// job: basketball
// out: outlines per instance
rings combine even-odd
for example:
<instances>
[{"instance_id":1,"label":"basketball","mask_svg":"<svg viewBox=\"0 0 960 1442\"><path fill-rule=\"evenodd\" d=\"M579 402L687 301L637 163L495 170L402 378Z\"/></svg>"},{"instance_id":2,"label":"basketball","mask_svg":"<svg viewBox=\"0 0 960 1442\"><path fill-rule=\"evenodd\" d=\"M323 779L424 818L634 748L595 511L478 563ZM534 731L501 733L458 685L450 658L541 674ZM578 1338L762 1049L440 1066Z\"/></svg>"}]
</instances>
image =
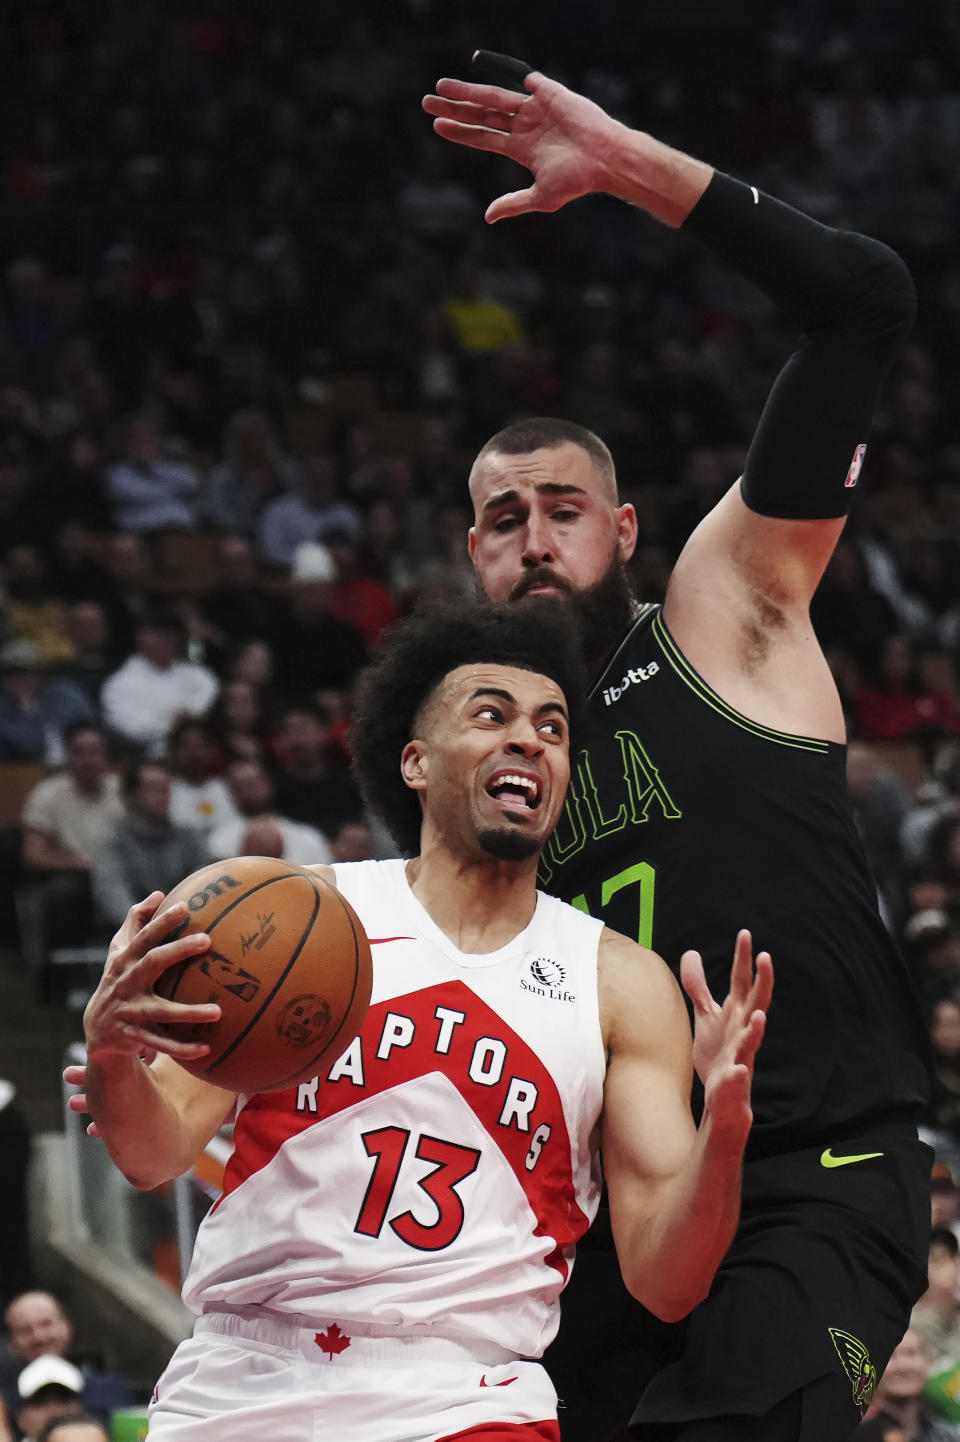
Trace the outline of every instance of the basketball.
<instances>
[{"instance_id":1,"label":"basketball","mask_svg":"<svg viewBox=\"0 0 960 1442\"><path fill-rule=\"evenodd\" d=\"M204 1057L179 1063L194 1075L228 1089L246 1093L284 1089L316 1075L347 1049L361 1028L369 1004L372 975L370 946L358 917L338 891L315 874L281 859L246 856L215 863L192 874L167 894L158 916L178 902L187 903L190 915L166 939L203 931L211 936L210 950L164 971L155 983L155 994L184 1004L218 1003L223 1014L215 1023L166 1025L166 1033L178 1041L206 1041L212 1050Z\"/></svg>"}]
</instances>

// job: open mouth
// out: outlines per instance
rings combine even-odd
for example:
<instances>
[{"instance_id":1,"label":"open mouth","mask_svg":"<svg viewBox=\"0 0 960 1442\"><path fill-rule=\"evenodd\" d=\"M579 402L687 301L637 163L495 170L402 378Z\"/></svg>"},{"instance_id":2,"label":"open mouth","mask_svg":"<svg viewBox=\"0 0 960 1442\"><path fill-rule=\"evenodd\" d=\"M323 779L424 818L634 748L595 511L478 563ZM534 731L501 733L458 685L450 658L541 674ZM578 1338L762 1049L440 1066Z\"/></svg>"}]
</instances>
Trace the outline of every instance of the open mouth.
<instances>
[{"instance_id":1,"label":"open mouth","mask_svg":"<svg viewBox=\"0 0 960 1442\"><path fill-rule=\"evenodd\" d=\"M541 783L534 777L515 772L497 772L486 786L487 793L508 810L521 813L538 810L542 797Z\"/></svg>"}]
</instances>

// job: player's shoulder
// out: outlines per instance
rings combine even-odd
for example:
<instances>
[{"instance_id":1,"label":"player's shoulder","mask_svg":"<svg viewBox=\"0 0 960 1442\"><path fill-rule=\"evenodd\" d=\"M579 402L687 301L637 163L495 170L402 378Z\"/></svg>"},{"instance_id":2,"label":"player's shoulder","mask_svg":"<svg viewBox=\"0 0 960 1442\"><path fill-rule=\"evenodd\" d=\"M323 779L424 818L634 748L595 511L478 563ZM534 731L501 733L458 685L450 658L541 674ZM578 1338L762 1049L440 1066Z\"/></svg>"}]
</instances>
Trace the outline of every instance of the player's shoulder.
<instances>
[{"instance_id":1,"label":"player's shoulder","mask_svg":"<svg viewBox=\"0 0 960 1442\"><path fill-rule=\"evenodd\" d=\"M679 986L665 961L656 952L605 926L600 937L598 952L598 986L601 1016L606 1028L618 1018L642 1018L645 1023L655 1027L665 1020L682 1015L686 1024L686 1012Z\"/></svg>"}]
</instances>

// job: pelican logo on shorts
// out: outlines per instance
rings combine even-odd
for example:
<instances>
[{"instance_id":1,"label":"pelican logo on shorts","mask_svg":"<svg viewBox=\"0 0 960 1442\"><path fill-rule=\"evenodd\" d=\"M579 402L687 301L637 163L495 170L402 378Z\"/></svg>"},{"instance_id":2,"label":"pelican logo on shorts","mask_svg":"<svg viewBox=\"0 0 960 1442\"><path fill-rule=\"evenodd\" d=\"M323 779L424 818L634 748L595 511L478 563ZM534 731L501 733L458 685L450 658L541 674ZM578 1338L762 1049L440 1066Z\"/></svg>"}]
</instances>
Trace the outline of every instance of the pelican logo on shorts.
<instances>
[{"instance_id":1,"label":"pelican logo on shorts","mask_svg":"<svg viewBox=\"0 0 960 1442\"><path fill-rule=\"evenodd\" d=\"M857 1338L844 1330L830 1327L828 1331L844 1370L851 1383L854 1403L863 1415L871 1400L878 1380L876 1368L871 1361L866 1346Z\"/></svg>"},{"instance_id":2,"label":"pelican logo on shorts","mask_svg":"<svg viewBox=\"0 0 960 1442\"><path fill-rule=\"evenodd\" d=\"M565 978L565 970L560 964L545 956L538 956L530 964L530 976L532 980L521 978L520 985L522 989L535 995L566 1002L575 1002L575 995L563 989Z\"/></svg>"}]
</instances>

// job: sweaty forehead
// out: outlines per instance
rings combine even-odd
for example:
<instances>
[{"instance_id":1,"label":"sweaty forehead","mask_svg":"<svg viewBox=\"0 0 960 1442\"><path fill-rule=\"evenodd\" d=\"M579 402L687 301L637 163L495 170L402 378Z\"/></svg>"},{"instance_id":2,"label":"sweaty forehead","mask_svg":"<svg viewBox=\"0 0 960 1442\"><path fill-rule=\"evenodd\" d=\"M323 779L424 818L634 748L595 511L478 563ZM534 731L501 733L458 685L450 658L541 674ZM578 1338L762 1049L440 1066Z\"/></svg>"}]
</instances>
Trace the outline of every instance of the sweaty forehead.
<instances>
[{"instance_id":1,"label":"sweaty forehead","mask_svg":"<svg viewBox=\"0 0 960 1442\"><path fill-rule=\"evenodd\" d=\"M500 495L513 491L530 495L543 486L572 486L611 505L617 504L612 481L597 469L590 455L581 447L570 442L564 442L553 447L547 447L521 454L490 452L475 464L469 482L470 493L477 516Z\"/></svg>"}]
</instances>

